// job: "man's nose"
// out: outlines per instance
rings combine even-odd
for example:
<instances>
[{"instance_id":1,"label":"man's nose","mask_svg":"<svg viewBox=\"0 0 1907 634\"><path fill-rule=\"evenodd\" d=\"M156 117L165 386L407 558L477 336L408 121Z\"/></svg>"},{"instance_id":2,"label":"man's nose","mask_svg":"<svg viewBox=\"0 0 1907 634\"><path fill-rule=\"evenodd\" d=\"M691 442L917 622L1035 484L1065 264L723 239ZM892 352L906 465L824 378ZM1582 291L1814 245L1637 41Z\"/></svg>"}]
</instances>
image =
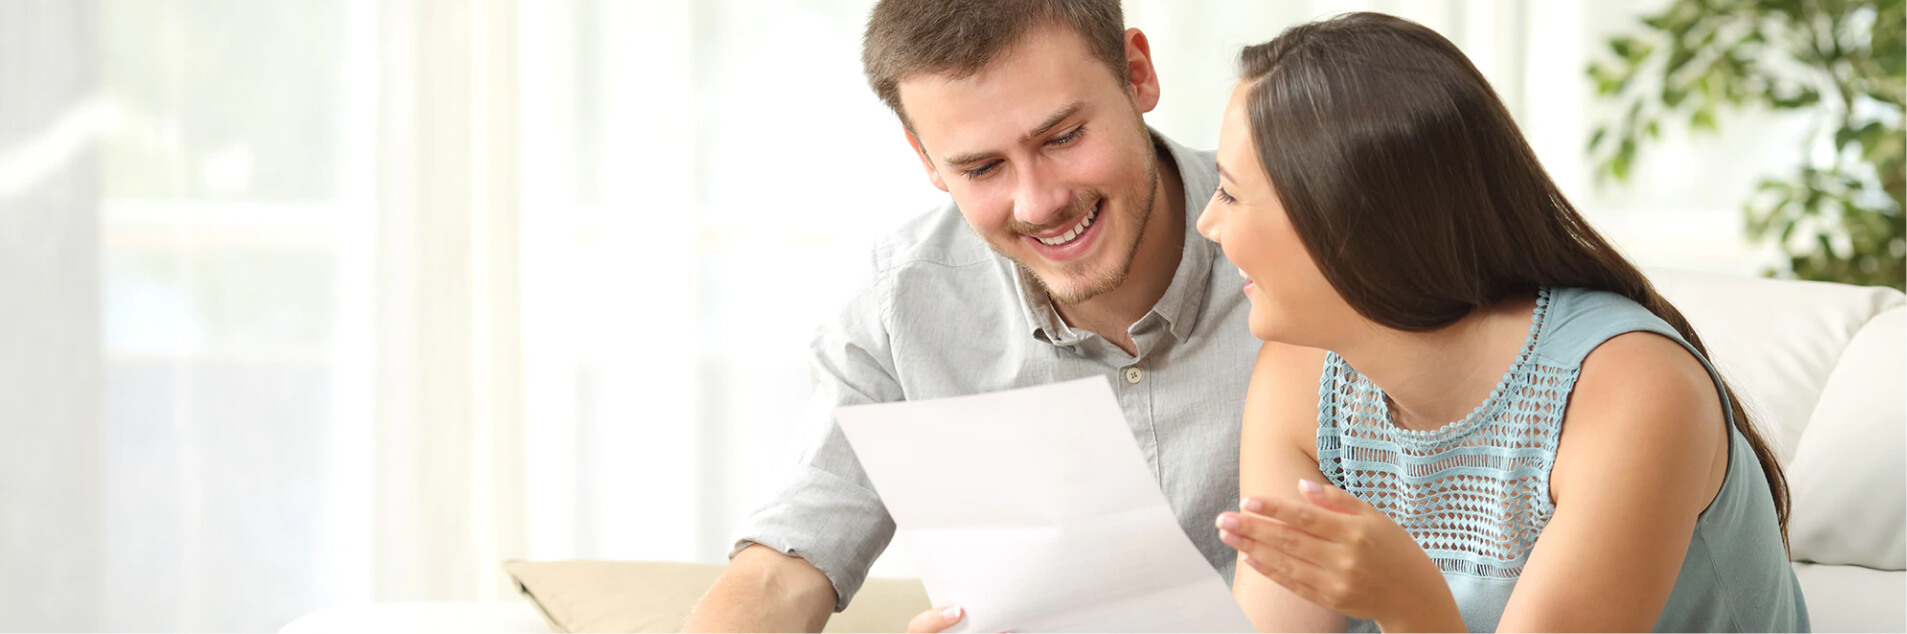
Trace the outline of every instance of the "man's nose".
<instances>
[{"instance_id":1,"label":"man's nose","mask_svg":"<svg viewBox=\"0 0 1907 634\"><path fill-rule=\"evenodd\" d=\"M1029 169L1024 169L1020 172L1014 199L1014 217L1020 222L1036 226L1045 227L1055 222L1064 220L1063 216L1072 203L1073 196L1070 189L1048 174L1045 168L1036 164Z\"/></svg>"}]
</instances>

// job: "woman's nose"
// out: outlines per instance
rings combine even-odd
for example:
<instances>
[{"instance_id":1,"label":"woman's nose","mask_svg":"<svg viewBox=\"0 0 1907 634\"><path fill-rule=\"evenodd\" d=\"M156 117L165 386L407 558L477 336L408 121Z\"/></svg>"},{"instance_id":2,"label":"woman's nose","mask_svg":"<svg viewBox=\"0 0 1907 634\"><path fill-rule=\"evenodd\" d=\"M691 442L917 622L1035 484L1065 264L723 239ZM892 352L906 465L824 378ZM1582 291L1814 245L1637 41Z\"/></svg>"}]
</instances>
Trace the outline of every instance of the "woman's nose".
<instances>
[{"instance_id":1,"label":"woman's nose","mask_svg":"<svg viewBox=\"0 0 1907 634\"><path fill-rule=\"evenodd\" d=\"M1218 242L1220 238L1219 232L1220 216L1222 212L1218 205L1208 204L1201 213L1195 227L1201 235L1214 242Z\"/></svg>"}]
</instances>

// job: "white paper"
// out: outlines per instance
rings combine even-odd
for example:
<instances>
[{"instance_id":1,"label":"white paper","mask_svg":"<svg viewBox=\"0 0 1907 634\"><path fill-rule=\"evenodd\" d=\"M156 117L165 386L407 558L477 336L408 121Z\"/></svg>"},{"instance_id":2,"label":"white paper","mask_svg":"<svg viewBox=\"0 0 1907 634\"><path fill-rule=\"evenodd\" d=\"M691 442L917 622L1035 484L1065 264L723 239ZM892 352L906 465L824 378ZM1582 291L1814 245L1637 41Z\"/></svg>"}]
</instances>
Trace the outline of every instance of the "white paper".
<instances>
[{"instance_id":1,"label":"white paper","mask_svg":"<svg viewBox=\"0 0 1907 634\"><path fill-rule=\"evenodd\" d=\"M836 419L913 552L923 582L934 605L960 605L968 613L955 632L1110 631L1241 632L1253 630L1222 579L1183 532L1136 445L1107 381L1102 377L967 397L841 407Z\"/></svg>"}]
</instances>

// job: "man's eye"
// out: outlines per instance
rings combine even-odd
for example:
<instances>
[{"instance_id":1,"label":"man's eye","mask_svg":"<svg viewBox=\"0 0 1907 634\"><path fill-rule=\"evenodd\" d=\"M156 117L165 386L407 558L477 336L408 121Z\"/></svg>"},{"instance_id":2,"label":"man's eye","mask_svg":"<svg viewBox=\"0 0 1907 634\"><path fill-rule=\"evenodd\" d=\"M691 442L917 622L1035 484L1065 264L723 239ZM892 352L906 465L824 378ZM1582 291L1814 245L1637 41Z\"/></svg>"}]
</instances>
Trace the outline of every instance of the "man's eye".
<instances>
[{"instance_id":1,"label":"man's eye","mask_svg":"<svg viewBox=\"0 0 1907 634\"><path fill-rule=\"evenodd\" d=\"M981 166L963 171L967 178L972 179L983 177L993 172L1000 163L996 161Z\"/></svg>"},{"instance_id":2,"label":"man's eye","mask_svg":"<svg viewBox=\"0 0 1907 634\"><path fill-rule=\"evenodd\" d=\"M1084 126L1080 126L1062 136L1051 139L1048 143L1049 146L1059 146L1067 144L1078 139L1084 133Z\"/></svg>"}]
</instances>

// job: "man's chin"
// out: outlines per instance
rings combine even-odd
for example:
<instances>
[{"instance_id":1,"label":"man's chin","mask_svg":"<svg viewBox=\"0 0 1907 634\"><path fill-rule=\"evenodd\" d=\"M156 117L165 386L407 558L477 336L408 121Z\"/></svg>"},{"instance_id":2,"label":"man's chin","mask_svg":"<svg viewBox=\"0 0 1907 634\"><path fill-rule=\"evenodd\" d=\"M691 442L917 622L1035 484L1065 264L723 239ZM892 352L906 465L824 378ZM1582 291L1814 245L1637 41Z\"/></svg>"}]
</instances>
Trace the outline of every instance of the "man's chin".
<instances>
[{"instance_id":1,"label":"man's chin","mask_svg":"<svg viewBox=\"0 0 1907 634\"><path fill-rule=\"evenodd\" d=\"M1062 305L1079 304L1117 288L1125 280L1130 262L1093 262L1077 261L1061 264L1046 261L1030 250L1009 251L997 243L992 245L995 251L1013 261L1022 273L1034 279L1053 301ZM1106 253L1095 253L1086 255L1085 260L1105 259Z\"/></svg>"},{"instance_id":2,"label":"man's chin","mask_svg":"<svg viewBox=\"0 0 1907 634\"><path fill-rule=\"evenodd\" d=\"M1035 272L1034 276L1055 302L1064 305L1076 305L1116 289L1123 280L1124 275L1116 275L1100 272L1065 275Z\"/></svg>"}]
</instances>

